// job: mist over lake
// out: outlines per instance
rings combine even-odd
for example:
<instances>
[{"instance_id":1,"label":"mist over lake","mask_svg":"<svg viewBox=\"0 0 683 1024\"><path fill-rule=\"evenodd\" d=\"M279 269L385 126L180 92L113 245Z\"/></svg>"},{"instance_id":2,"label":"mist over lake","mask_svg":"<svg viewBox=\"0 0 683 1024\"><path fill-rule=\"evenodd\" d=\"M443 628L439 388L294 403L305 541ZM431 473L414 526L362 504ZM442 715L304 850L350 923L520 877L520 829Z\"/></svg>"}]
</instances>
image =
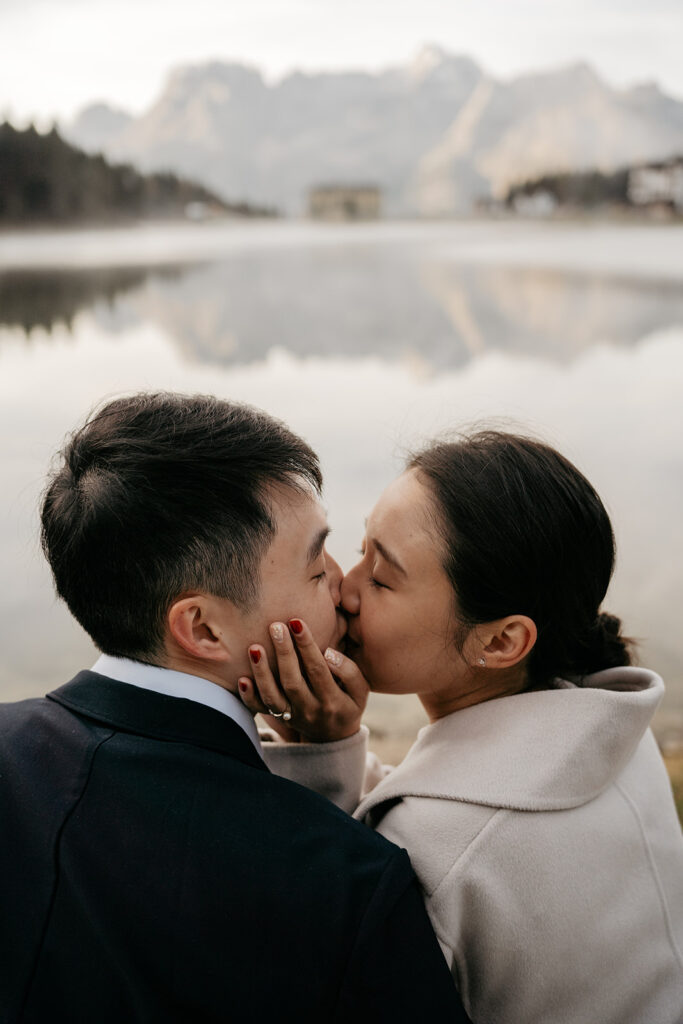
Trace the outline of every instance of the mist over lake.
<instances>
[{"instance_id":1,"label":"mist over lake","mask_svg":"<svg viewBox=\"0 0 683 1024\"><path fill-rule=\"evenodd\" d=\"M683 734L683 634L677 622L683 602L683 227L471 222L332 226L272 222L0 235L0 563L5 584L0 595L0 690L4 700L38 694L59 685L95 659L89 642L55 598L39 548L37 506L50 458L65 436L100 399L147 387L207 392L253 403L284 419L321 453L332 532L329 547L345 569L354 563L366 515L385 484L400 471L403 451L440 431L484 421L531 432L560 447L592 480L611 512L618 543L618 567L605 607L624 619L625 631L640 640L640 662L663 673L669 692L656 724L660 734ZM372 723L408 730L415 724L414 704L387 697L372 709Z\"/></svg>"}]
</instances>

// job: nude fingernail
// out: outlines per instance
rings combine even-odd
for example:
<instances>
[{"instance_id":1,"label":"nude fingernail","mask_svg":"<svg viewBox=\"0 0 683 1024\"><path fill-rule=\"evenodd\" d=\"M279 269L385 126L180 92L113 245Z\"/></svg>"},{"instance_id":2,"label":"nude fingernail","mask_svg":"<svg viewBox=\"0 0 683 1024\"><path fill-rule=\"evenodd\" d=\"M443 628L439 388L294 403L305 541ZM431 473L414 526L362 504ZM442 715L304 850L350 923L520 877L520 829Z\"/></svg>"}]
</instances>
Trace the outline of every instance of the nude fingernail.
<instances>
[{"instance_id":1,"label":"nude fingernail","mask_svg":"<svg viewBox=\"0 0 683 1024\"><path fill-rule=\"evenodd\" d=\"M270 631L272 639L277 642L282 642L284 638L284 627L282 623L273 623L270 627Z\"/></svg>"},{"instance_id":2,"label":"nude fingernail","mask_svg":"<svg viewBox=\"0 0 683 1024\"><path fill-rule=\"evenodd\" d=\"M338 652L331 648L327 648L324 654L325 659L331 664L336 667L340 667L343 660L342 655Z\"/></svg>"}]
</instances>

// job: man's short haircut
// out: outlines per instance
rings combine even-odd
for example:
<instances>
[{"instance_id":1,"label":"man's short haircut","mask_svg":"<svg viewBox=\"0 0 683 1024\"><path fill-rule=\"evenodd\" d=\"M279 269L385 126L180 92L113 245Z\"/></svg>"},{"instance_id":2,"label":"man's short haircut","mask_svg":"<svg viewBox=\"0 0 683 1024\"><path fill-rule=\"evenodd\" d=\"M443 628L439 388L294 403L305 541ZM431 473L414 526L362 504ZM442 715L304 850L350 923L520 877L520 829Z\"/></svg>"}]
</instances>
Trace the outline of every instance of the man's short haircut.
<instances>
[{"instance_id":1,"label":"man's short haircut","mask_svg":"<svg viewBox=\"0 0 683 1024\"><path fill-rule=\"evenodd\" d=\"M51 567L57 591L101 652L151 662L162 653L166 614L172 602L184 593L199 591L226 598L245 611L254 606L260 591L259 563L276 533L268 489L278 485L320 493L322 478L318 458L309 446L279 421L257 409L207 396L154 393L116 399L97 411L69 439L48 482L41 511L43 549Z\"/></svg>"}]
</instances>

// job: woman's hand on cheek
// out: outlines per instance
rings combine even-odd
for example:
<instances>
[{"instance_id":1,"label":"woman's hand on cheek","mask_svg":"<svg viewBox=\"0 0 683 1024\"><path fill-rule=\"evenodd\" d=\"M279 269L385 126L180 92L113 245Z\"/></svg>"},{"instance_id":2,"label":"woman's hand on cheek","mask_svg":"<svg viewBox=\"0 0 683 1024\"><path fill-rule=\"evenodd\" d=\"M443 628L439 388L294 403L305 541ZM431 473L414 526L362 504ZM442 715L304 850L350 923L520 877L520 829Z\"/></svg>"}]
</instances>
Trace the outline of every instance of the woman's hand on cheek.
<instances>
[{"instance_id":1,"label":"woman's hand on cheek","mask_svg":"<svg viewBox=\"0 0 683 1024\"><path fill-rule=\"evenodd\" d=\"M322 655L305 624L292 619L292 633L281 623L274 623L270 629L277 662L278 685L268 665L264 651L255 663L252 656L254 681L240 680L240 696L250 710L272 715L288 711L292 718L283 729L283 718L270 719L276 730L285 738L294 738L285 734L295 729L303 740L311 742L327 742L345 738L357 733L370 689L356 665L339 652L329 650ZM256 649L258 645L252 645L250 652Z\"/></svg>"},{"instance_id":2,"label":"woman's hand on cheek","mask_svg":"<svg viewBox=\"0 0 683 1024\"><path fill-rule=\"evenodd\" d=\"M242 677L238 680L239 698L252 714L260 714L268 719L268 726L288 742L299 742L301 738L298 732L290 726L291 710L288 700L275 679L269 667L265 650L261 645L253 644L247 649L251 660L254 678Z\"/></svg>"}]
</instances>

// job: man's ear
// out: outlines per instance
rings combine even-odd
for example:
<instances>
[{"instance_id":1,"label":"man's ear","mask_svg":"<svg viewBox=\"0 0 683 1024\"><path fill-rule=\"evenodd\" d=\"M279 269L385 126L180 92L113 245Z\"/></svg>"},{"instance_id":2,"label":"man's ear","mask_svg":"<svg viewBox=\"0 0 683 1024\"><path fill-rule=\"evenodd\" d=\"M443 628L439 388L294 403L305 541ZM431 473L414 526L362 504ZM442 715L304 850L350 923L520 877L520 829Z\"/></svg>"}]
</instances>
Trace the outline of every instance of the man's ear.
<instances>
[{"instance_id":1,"label":"man's ear","mask_svg":"<svg viewBox=\"0 0 683 1024\"><path fill-rule=\"evenodd\" d=\"M221 614L221 605L216 598L203 594L196 594L177 599L171 606L167 614L167 624L170 642L180 648L183 653L198 659L221 663L231 661L231 653L225 631L226 626L225 613Z\"/></svg>"},{"instance_id":2,"label":"man's ear","mask_svg":"<svg viewBox=\"0 0 683 1024\"><path fill-rule=\"evenodd\" d=\"M469 652L474 666L502 669L511 668L523 660L532 651L537 639L537 627L530 617L523 615L512 615L504 618L475 628L471 635L473 649Z\"/></svg>"}]
</instances>

